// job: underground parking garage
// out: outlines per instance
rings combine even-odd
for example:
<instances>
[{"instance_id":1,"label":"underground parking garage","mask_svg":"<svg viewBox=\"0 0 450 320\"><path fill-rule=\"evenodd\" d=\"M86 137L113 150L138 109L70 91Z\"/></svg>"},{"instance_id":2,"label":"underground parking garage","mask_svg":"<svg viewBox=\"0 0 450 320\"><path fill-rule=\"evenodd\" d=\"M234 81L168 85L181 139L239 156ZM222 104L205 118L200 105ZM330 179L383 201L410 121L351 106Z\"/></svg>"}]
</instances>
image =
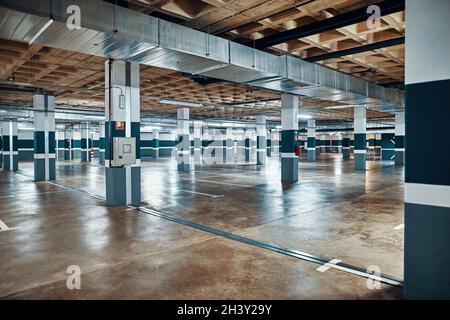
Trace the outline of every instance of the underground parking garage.
<instances>
[{"instance_id":1,"label":"underground parking garage","mask_svg":"<svg viewBox=\"0 0 450 320\"><path fill-rule=\"evenodd\" d=\"M450 67L449 18L450 4L447 0L331 1L263 1L259 0L193 1L4 1L0 1L0 299L9 299L280 300L385 300L450 298L450 232L450 151L445 128L450 117L449 105ZM262 313L270 314L270 308L261 307ZM180 312L188 313L195 309L184 308Z\"/></svg>"}]
</instances>

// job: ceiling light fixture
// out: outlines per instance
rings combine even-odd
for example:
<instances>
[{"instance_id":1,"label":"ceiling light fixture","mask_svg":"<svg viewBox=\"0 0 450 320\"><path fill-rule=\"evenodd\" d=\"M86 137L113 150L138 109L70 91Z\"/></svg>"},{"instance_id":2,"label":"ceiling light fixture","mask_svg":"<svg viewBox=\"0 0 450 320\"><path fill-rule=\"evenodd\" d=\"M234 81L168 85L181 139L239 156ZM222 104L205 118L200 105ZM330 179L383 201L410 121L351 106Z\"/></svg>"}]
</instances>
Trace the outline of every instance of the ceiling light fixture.
<instances>
[{"instance_id":1,"label":"ceiling light fixture","mask_svg":"<svg viewBox=\"0 0 450 320\"><path fill-rule=\"evenodd\" d=\"M164 99L160 100L160 103L165 104L180 106L191 107L203 107L203 104L198 102L188 101L183 100L167 99Z\"/></svg>"},{"instance_id":2,"label":"ceiling light fixture","mask_svg":"<svg viewBox=\"0 0 450 320\"><path fill-rule=\"evenodd\" d=\"M298 115L298 118L301 119L312 119L312 116L308 115Z\"/></svg>"},{"instance_id":3,"label":"ceiling light fixture","mask_svg":"<svg viewBox=\"0 0 450 320\"><path fill-rule=\"evenodd\" d=\"M33 44L36 39L54 22L54 20L52 19L50 19L35 35L29 42L28 44L30 45Z\"/></svg>"}]
</instances>

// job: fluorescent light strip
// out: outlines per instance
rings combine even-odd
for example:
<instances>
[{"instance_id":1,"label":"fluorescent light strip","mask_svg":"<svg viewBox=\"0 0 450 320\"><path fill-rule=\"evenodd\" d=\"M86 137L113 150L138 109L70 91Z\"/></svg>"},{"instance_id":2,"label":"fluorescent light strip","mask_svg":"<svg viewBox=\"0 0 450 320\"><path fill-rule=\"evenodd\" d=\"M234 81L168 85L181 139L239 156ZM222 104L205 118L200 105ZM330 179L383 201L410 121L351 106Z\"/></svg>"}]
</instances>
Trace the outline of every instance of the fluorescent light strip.
<instances>
[{"instance_id":1,"label":"fluorescent light strip","mask_svg":"<svg viewBox=\"0 0 450 320\"><path fill-rule=\"evenodd\" d=\"M196 102L179 100L167 99L163 99L159 101L161 102L159 103L166 104L179 106L192 107L203 107L203 104Z\"/></svg>"},{"instance_id":2,"label":"fluorescent light strip","mask_svg":"<svg viewBox=\"0 0 450 320\"><path fill-rule=\"evenodd\" d=\"M29 42L28 44L30 45L33 44L36 39L54 22L54 20L52 19L50 19L36 34Z\"/></svg>"}]
</instances>

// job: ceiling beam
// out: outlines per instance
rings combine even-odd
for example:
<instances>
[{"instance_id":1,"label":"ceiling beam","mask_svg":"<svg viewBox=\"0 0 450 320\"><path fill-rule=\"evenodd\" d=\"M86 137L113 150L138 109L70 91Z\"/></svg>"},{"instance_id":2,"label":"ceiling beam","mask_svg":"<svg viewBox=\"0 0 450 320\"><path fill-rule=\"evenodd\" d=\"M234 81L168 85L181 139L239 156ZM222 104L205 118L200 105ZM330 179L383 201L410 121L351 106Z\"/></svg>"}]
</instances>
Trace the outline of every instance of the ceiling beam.
<instances>
[{"instance_id":1,"label":"ceiling beam","mask_svg":"<svg viewBox=\"0 0 450 320\"><path fill-rule=\"evenodd\" d=\"M367 20L369 16L367 12L367 6L359 9L338 15L337 16L320 21L304 26L284 31L256 40L254 44L257 49L262 49L266 48L289 41L302 38L343 27L362 22ZM405 0L386 0L376 5L380 6L381 16L387 15L401 11L404 11L405 7Z\"/></svg>"},{"instance_id":2,"label":"ceiling beam","mask_svg":"<svg viewBox=\"0 0 450 320\"><path fill-rule=\"evenodd\" d=\"M397 45L404 44L405 40L405 36L383 41L355 47L338 51L330 52L325 54L309 57L303 60L310 62L315 62L322 61L335 58L339 58L345 56L374 50Z\"/></svg>"}]
</instances>

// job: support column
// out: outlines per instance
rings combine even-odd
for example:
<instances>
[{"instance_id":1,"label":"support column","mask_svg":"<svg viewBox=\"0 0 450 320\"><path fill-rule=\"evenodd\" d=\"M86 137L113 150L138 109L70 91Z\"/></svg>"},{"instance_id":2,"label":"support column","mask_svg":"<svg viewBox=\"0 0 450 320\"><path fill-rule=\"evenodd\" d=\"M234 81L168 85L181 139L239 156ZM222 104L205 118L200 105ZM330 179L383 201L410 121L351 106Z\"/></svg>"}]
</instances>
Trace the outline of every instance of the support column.
<instances>
[{"instance_id":1,"label":"support column","mask_svg":"<svg viewBox=\"0 0 450 320\"><path fill-rule=\"evenodd\" d=\"M350 158L350 137L346 136L348 135L343 135L342 142L342 147L343 159L345 160L349 160Z\"/></svg>"},{"instance_id":2,"label":"support column","mask_svg":"<svg viewBox=\"0 0 450 320\"><path fill-rule=\"evenodd\" d=\"M355 106L354 109L354 170L366 170L366 106Z\"/></svg>"},{"instance_id":3,"label":"support column","mask_svg":"<svg viewBox=\"0 0 450 320\"><path fill-rule=\"evenodd\" d=\"M94 158L99 159L100 148L99 145L99 132L93 132L92 135L92 148L94 152L93 157ZM92 158L91 160L93 160Z\"/></svg>"},{"instance_id":4,"label":"support column","mask_svg":"<svg viewBox=\"0 0 450 320\"><path fill-rule=\"evenodd\" d=\"M282 94L281 119L282 124L281 141L281 181L291 183L298 181L298 158L295 154L295 147L296 143L295 138L298 128L298 96L287 94Z\"/></svg>"},{"instance_id":5,"label":"support column","mask_svg":"<svg viewBox=\"0 0 450 320\"><path fill-rule=\"evenodd\" d=\"M276 130L272 131L271 153L276 156L279 157L280 153L280 132L279 130Z\"/></svg>"},{"instance_id":6,"label":"support column","mask_svg":"<svg viewBox=\"0 0 450 320\"><path fill-rule=\"evenodd\" d=\"M105 133L105 165L106 187L106 201L108 206L121 206L130 205L139 206L141 201L141 171L140 148L140 65L137 63L110 60L105 62ZM114 138L125 137L135 138L136 146L136 160L135 164L123 166L115 166L113 162L114 146Z\"/></svg>"},{"instance_id":7,"label":"support column","mask_svg":"<svg viewBox=\"0 0 450 320\"><path fill-rule=\"evenodd\" d=\"M106 123L103 122L99 123L99 162L100 164L104 164L105 162L105 124Z\"/></svg>"},{"instance_id":8,"label":"support column","mask_svg":"<svg viewBox=\"0 0 450 320\"><path fill-rule=\"evenodd\" d=\"M251 130L247 129L245 132L245 161L246 163L250 162L251 157L252 141L252 134Z\"/></svg>"},{"instance_id":9,"label":"support column","mask_svg":"<svg viewBox=\"0 0 450 320\"><path fill-rule=\"evenodd\" d=\"M406 299L450 299L450 181L450 151L448 139L448 122L450 118L450 70L448 61L450 54L450 39L448 35L449 24L450 4L448 0L423 1L419 0L407 0L406 5L406 24L407 34L405 46L406 54L405 104L406 108L405 181L405 223L404 268L404 293Z\"/></svg>"},{"instance_id":10,"label":"support column","mask_svg":"<svg viewBox=\"0 0 450 320\"><path fill-rule=\"evenodd\" d=\"M81 125L81 161L84 162L89 162L90 160L89 133L89 125L88 123L84 123L82 124Z\"/></svg>"},{"instance_id":11,"label":"support column","mask_svg":"<svg viewBox=\"0 0 450 320\"><path fill-rule=\"evenodd\" d=\"M154 130L153 133L153 157L154 159L158 159L160 155L159 156L160 140L159 133L161 133L157 130Z\"/></svg>"},{"instance_id":12,"label":"support column","mask_svg":"<svg viewBox=\"0 0 450 320\"><path fill-rule=\"evenodd\" d=\"M243 132L239 132L236 136L236 148L237 150L236 161L238 164L242 164L245 163L245 131Z\"/></svg>"},{"instance_id":13,"label":"support column","mask_svg":"<svg viewBox=\"0 0 450 320\"><path fill-rule=\"evenodd\" d=\"M67 125L65 128L64 135L64 160L71 160L72 158L72 152L71 150L72 146L73 132L71 127L70 129Z\"/></svg>"},{"instance_id":14,"label":"support column","mask_svg":"<svg viewBox=\"0 0 450 320\"><path fill-rule=\"evenodd\" d=\"M264 115L257 115L256 118L257 143L257 163L258 165L262 165L266 164L267 150L267 139L266 120L266 116Z\"/></svg>"},{"instance_id":15,"label":"support column","mask_svg":"<svg viewBox=\"0 0 450 320\"><path fill-rule=\"evenodd\" d=\"M177 160L178 162L178 170L181 171L186 171L184 172L190 171L190 149L189 126L189 108L178 108L177 111L178 140L177 148L178 156Z\"/></svg>"},{"instance_id":16,"label":"support column","mask_svg":"<svg viewBox=\"0 0 450 320\"><path fill-rule=\"evenodd\" d=\"M3 171L18 171L18 131L17 126L18 124L16 119L11 119L9 120L5 120L2 124L3 146Z\"/></svg>"},{"instance_id":17,"label":"support column","mask_svg":"<svg viewBox=\"0 0 450 320\"><path fill-rule=\"evenodd\" d=\"M202 141L201 136L202 138L202 133L203 123L200 121L195 121L194 124L193 141L194 139L194 164L199 165L202 163L201 155L202 153L202 149L201 151L202 145Z\"/></svg>"},{"instance_id":18,"label":"support column","mask_svg":"<svg viewBox=\"0 0 450 320\"><path fill-rule=\"evenodd\" d=\"M266 141L267 157L271 157L272 153L272 141L271 137L272 137L271 131L267 131L266 134L267 136Z\"/></svg>"},{"instance_id":19,"label":"support column","mask_svg":"<svg viewBox=\"0 0 450 320\"><path fill-rule=\"evenodd\" d=\"M316 161L316 121L314 120L308 120L307 123L307 157L308 161Z\"/></svg>"},{"instance_id":20,"label":"support column","mask_svg":"<svg viewBox=\"0 0 450 320\"><path fill-rule=\"evenodd\" d=\"M405 155L405 147L404 149L405 143L405 113L400 113L395 115L395 164L398 165L404 165Z\"/></svg>"},{"instance_id":21,"label":"support column","mask_svg":"<svg viewBox=\"0 0 450 320\"><path fill-rule=\"evenodd\" d=\"M0 168L3 168L3 142L2 125L0 125Z\"/></svg>"},{"instance_id":22,"label":"support column","mask_svg":"<svg viewBox=\"0 0 450 320\"><path fill-rule=\"evenodd\" d=\"M55 106L54 101L54 97L47 95L37 94L33 96L34 122L35 129L34 136L34 175L35 181L44 181L55 180L55 154L56 150L55 129L55 116L54 112Z\"/></svg>"},{"instance_id":23,"label":"support column","mask_svg":"<svg viewBox=\"0 0 450 320\"><path fill-rule=\"evenodd\" d=\"M226 128L225 143L224 156L225 164L230 164L234 163L233 148L234 144L233 135L233 129L231 128Z\"/></svg>"},{"instance_id":24,"label":"support column","mask_svg":"<svg viewBox=\"0 0 450 320\"><path fill-rule=\"evenodd\" d=\"M65 130L61 131L62 130L58 130L57 132L56 130L56 158L59 159L64 159L64 155L65 151L64 149L65 143Z\"/></svg>"}]
</instances>

